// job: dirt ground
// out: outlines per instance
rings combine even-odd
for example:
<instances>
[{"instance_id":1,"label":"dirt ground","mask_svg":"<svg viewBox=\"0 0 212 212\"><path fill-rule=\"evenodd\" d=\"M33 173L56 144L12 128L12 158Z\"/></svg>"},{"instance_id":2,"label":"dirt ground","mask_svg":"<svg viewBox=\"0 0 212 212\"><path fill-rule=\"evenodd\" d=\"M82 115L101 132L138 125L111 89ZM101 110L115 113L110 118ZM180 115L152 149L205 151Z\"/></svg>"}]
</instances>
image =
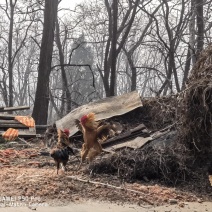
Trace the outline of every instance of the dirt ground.
<instances>
[{"instance_id":1,"label":"dirt ground","mask_svg":"<svg viewBox=\"0 0 212 212\"><path fill-rule=\"evenodd\" d=\"M94 202L105 201L110 204L126 204L135 205L142 208L148 207L153 208L166 205L174 205L179 208L183 208L187 207L185 203L186 202L194 203L193 202L199 203L212 200L212 194L198 194L191 191L187 191L181 188L167 187L157 184L154 182L143 182L139 181L131 183L127 183L115 176L105 174L97 175L93 175L87 171L88 164L84 164L82 168L78 171L75 170L79 163L73 158L69 162L67 166L68 170L65 173L61 168L57 176L55 163L50 156L41 156L37 153L41 150L38 146L35 148L18 150L14 150L12 155L8 156L6 161L0 163L1 172L0 177L0 208L8 207L12 208L14 207L29 206L30 203L35 204L35 207L39 206L46 206L45 203L50 207L64 206L69 207L70 203L81 207L89 201ZM90 208L95 207L95 205L91 205ZM106 210L110 206L106 205ZM78 211L86 211L84 209Z\"/></svg>"},{"instance_id":2,"label":"dirt ground","mask_svg":"<svg viewBox=\"0 0 212 212\"><path fill-rule=\"evenodd\" d=\"M106 212L110 211L119 212L206 212L210 212L212 207L212 203L210 202L198 203L186 203L182 206L176 205L152 206L140 206L133 204L116 204L109 202L89 201L85 201L87 202L76 203L72 202L65 206L56 206L52 207L50 206L42 207L38 207L37 206L36 211L41 212L57 212L59 211L68 212L72 211L77 212L93 212L91 211ZM18 211L23 212L31 212L29 211L35 210L35 208L29 207L13 207L7 208L9 207L5 208L1 208L1 212L14 212Z\"/></svg>"}]
</instances>

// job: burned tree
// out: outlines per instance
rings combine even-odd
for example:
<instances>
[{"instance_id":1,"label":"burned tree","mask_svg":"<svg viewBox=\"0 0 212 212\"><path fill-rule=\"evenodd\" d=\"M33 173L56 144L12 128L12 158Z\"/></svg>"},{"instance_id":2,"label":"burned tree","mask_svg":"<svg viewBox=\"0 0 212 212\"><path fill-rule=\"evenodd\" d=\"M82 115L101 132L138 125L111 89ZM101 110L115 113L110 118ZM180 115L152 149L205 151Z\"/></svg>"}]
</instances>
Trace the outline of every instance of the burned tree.
<instances>
[{"instance_id":1,"label":"burned tree","mask_svg":"<svg viewBox=\"0 0 212 212\"><path fill-rule=\"evenodd\" d=\"M43 35L42 39L40 57L38 71L38 77L37 88L35 98L35 102L33 111L32 115L35 120L36 124L46 124L47 122L48 115L49 95L49 78L51 70L52 54L53 50L54 34L55 25L57 14L57 12L58 0L45 0L44 20Z\"/></svg>"}]
</instances>

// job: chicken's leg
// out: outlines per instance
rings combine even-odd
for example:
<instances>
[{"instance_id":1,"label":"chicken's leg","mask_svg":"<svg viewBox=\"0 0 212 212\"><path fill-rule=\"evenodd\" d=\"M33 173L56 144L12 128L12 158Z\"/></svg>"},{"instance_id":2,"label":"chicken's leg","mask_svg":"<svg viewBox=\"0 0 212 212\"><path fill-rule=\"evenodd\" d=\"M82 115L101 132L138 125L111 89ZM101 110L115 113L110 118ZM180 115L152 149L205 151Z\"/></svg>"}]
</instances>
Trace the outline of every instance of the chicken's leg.
<instances>
[{"instance_id":1,"label":"chicken's leg","mask_svg":"<svg viewBox=\"0 0 212 212\"><path fill-rule=\"evenodd\" d=\"M86 144L83 144L81 152L81 161L77 169L78 170L79 170L83 162L88 154L89 150L89 149Z\"/></svg>"},{"instance_id":2,"label":"chicken's leg","mask_svg":"<svg viewBox=\"0 0 212 212\"><path fill-rule=\"evenodd\" d=\"M66 164L67 166L67 161L65 161L61 164L62 166L62 168L65 173L67 171Z\"/></svg>"},{"instance_id":3,"label":"chicken's leg","mask_svg":"<svg viewBox=\"0 0 212 212\"><path fill-rule=\"evenodd\" d=\"M60 163L58 162L56 162L57 168L57 173L58 175L59 167Z\"/></svg>"}]
</instances>

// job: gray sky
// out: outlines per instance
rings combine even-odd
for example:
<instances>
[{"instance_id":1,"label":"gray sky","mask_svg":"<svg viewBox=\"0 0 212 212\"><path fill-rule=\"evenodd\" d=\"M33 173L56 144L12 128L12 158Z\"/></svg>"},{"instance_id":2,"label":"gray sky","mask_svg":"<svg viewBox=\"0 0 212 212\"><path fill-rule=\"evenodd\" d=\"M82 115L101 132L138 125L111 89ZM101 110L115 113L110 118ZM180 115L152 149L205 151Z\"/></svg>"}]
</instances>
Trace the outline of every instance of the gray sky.
<instances>
[{"instance_id":1,"label":"gray sky","mask_svg":"<svg viewBox=\"0 0 212 212\"><path fill-rule=\"evenodd\" d=\"M74 9L74 8L77 2L78 3L82 2L82 0L62 0L60 4L58 5L62 8L63 6L63 8L67 8Z\"/></svg>"}]
</instances>

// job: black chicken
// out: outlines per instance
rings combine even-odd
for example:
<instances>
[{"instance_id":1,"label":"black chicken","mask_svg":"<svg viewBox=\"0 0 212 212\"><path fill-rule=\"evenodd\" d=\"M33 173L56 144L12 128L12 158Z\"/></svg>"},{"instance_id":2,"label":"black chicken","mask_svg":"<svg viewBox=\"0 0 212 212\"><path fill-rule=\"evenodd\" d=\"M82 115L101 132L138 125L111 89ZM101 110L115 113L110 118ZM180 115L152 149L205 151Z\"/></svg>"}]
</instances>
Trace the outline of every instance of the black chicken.
<instances>
[{"instance_id":1,"label":"black chicken","mask_svg":"<svg viewBox=\"0 0 212 212\"><path fill-rule=\"evenodd\" d=\"M70 130L66 129L62 131L63 130L58 129L57 131L58 137L57 145L56 148L55 148L50 151L50 155L54 160L56 164L57 168L57 175L58 173L60 163L65 172L66 171L66 167L65 167L69 159L69 156L70 154L75 155L75 154L72 148L70 147L69 146L70 142L69 141L69 131Z\"/></svg>"},{"instance_id":2,"label":"black chicken","mask_svg":"<svg viewBox=\"0 0 212 212\"><path fill-rule=\"evenodd\" d=\"M57 175L58 173L58 172L60 164L61 163L63 167L64 171L66 171L66 165L69 159L69 155L75 155L73 149L70 147L68 146L62 149L56 148L51 150L50 155L54 160L56 164L57 168Z\"/></svg>"}]
</instances>

